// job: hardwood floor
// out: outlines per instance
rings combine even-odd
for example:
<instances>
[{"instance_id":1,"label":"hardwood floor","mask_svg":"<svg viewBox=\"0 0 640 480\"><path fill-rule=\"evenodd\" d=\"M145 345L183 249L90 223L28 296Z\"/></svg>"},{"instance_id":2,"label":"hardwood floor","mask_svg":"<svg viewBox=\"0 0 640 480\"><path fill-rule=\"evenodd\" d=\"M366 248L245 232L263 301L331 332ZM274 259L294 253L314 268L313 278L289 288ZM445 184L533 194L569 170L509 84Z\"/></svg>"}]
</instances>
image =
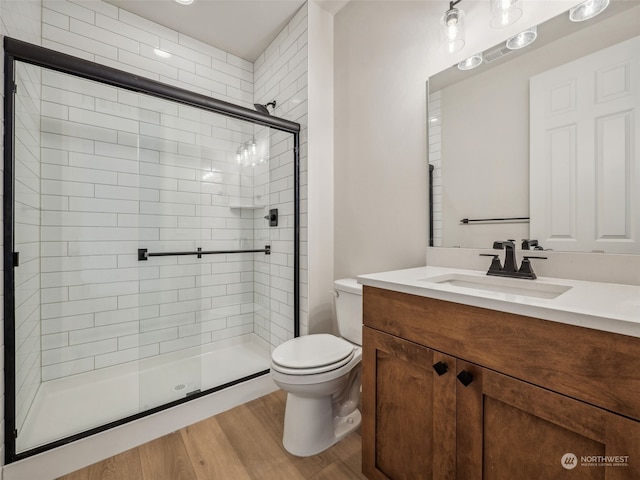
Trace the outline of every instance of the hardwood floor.
<instances>
[{"instance_id":1,"label":"hardwood floor","mask_svg":"<svg viewBox=\"0 0 640 480\"><path fill-rule=\"evenodd\" d=\"M282 435L286 393L278 391L198 423L60 478L60 480L283 480L307 479L312 480L340 480L367 479L361 472L361 437L359 431L353 433L342 441L318 455L304 458L296 457L286 452L282 446Z\"/></svg>"}]
</instances>

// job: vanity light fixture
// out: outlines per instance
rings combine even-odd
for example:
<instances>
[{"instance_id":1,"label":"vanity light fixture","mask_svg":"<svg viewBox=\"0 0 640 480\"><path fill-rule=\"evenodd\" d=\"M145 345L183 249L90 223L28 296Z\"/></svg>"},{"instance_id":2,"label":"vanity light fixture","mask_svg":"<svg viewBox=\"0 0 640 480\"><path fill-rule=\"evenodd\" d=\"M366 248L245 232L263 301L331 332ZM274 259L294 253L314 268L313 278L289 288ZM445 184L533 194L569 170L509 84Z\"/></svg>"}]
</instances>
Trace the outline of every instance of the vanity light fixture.
<instances>
[{"instance_id":1,"label":"vanity light fixture","mask_svg":"<svg viewBox=\"0 0 640 480\"><path fill-rule=\"evenodd\" d=\"M603 11L608 7L610 0L587 0L569 10L569 17L572 22L580 22L591 19Z\"/></svg>"},{"instance_id":2,"label":"vanity light fixture","mask_svg":"<svg viewBox=\"0 0 640 480\"><path fill-rule=\"evenodd\" d=\"M440 45L442 50L448 53L454 53L464 48L465 42L464 18L465 14L464 11L454 7L462 0L449 1L449 8L440 19L441 28L440 29Z\"/></svg>"},{"instance_id":3,"label":"vanity light fixture","mask_svg":"<svg viewBox=\"0 0 640 480\"><path fill-rule=\"evenodd\" d=\"M479 66L483 63L483 53L479 53L474 55L459 63L458 62L457 69L464 71L473 69Z\"/></svg>"},{"instance_id":4,"label":"vanity light fixture","mask_svg":"<svg viewBox=\"0 0 640 480\"><path fill-rule=\"evenodd\" d=\"M508 39L506 43L506 47L511 50L521 49L529 45L535 41L537 37L537 25L530 28Z\"/></svg>"},{"instance_id":5,"label":"vanity light fixture","mask_svg":"<svg viewBox=\"0 0 640 480\"><path fill-rule=\"evenodd\" d=\"M490 4L491 12L491 19L490 24L492 28L503 28L516 22L522 16L522 0L491 0Z\"/></svg>"}]
</instances>

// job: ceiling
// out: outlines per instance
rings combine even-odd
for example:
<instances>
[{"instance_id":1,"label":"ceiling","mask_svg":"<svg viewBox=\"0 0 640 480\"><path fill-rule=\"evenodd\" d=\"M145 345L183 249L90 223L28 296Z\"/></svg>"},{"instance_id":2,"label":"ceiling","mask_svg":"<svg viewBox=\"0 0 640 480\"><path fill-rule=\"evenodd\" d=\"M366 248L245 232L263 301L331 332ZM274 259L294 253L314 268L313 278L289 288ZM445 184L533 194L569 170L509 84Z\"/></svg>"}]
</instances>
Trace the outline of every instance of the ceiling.
<instances>
[{"instance_id":1,"label":"ceiling","mask_svg":"<svg viewBox=\"0 0 640 480\"><path fill-rule=\"evenodd\" d=\"M196 0L189 6L180 5L173 0L106 0L107 2L130 12L233 54L246 60L253 62L285 26L306 0ZM322 7L334 14L347 1L327 0Z\"/></svg>"}]
</instances>

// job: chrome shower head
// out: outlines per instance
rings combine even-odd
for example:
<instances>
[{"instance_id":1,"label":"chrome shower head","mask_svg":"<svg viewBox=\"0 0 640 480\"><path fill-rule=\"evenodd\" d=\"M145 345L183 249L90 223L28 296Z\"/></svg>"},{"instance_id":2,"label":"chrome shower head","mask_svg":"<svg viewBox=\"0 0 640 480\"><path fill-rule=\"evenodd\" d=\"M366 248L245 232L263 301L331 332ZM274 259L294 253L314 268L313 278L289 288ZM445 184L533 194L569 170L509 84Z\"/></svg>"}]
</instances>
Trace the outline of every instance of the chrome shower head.
<instances>
[{"instance_id":1,"label":"chrome shower head","mask_svg":"<svg viewBox=\"0 0 640 480\"><path fill-rule=\"evenodd\" d=\"M275 109L276 105L276 101L275 100L273 101L268 103L264 105L262 104L254 104L255 109L259 112L265 114L270 115L270 113L267 107L271 106Z\"/></svg>"}]
</instances>

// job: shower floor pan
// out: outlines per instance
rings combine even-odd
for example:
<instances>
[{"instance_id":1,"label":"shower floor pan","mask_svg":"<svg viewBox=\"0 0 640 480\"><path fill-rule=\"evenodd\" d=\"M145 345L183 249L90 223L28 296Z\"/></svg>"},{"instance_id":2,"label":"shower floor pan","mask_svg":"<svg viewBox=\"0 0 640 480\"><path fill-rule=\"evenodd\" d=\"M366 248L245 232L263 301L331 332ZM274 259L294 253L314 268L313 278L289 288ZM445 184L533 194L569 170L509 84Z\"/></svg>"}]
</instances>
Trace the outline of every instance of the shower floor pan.
<instances>
[{"instance_id":1,"label":"shower floor pan","mask_svg":"<svg viewBox=\"0 0 640 480\"><path fill-rule=\"evenodd\" d=\"M158 356L42 383L16 440L19 453L128 417L182 398L195 391L213 388L270 368L270 345L255 334L248 334L240 337L182 351Z\"/></svg>"}]
</instances>

